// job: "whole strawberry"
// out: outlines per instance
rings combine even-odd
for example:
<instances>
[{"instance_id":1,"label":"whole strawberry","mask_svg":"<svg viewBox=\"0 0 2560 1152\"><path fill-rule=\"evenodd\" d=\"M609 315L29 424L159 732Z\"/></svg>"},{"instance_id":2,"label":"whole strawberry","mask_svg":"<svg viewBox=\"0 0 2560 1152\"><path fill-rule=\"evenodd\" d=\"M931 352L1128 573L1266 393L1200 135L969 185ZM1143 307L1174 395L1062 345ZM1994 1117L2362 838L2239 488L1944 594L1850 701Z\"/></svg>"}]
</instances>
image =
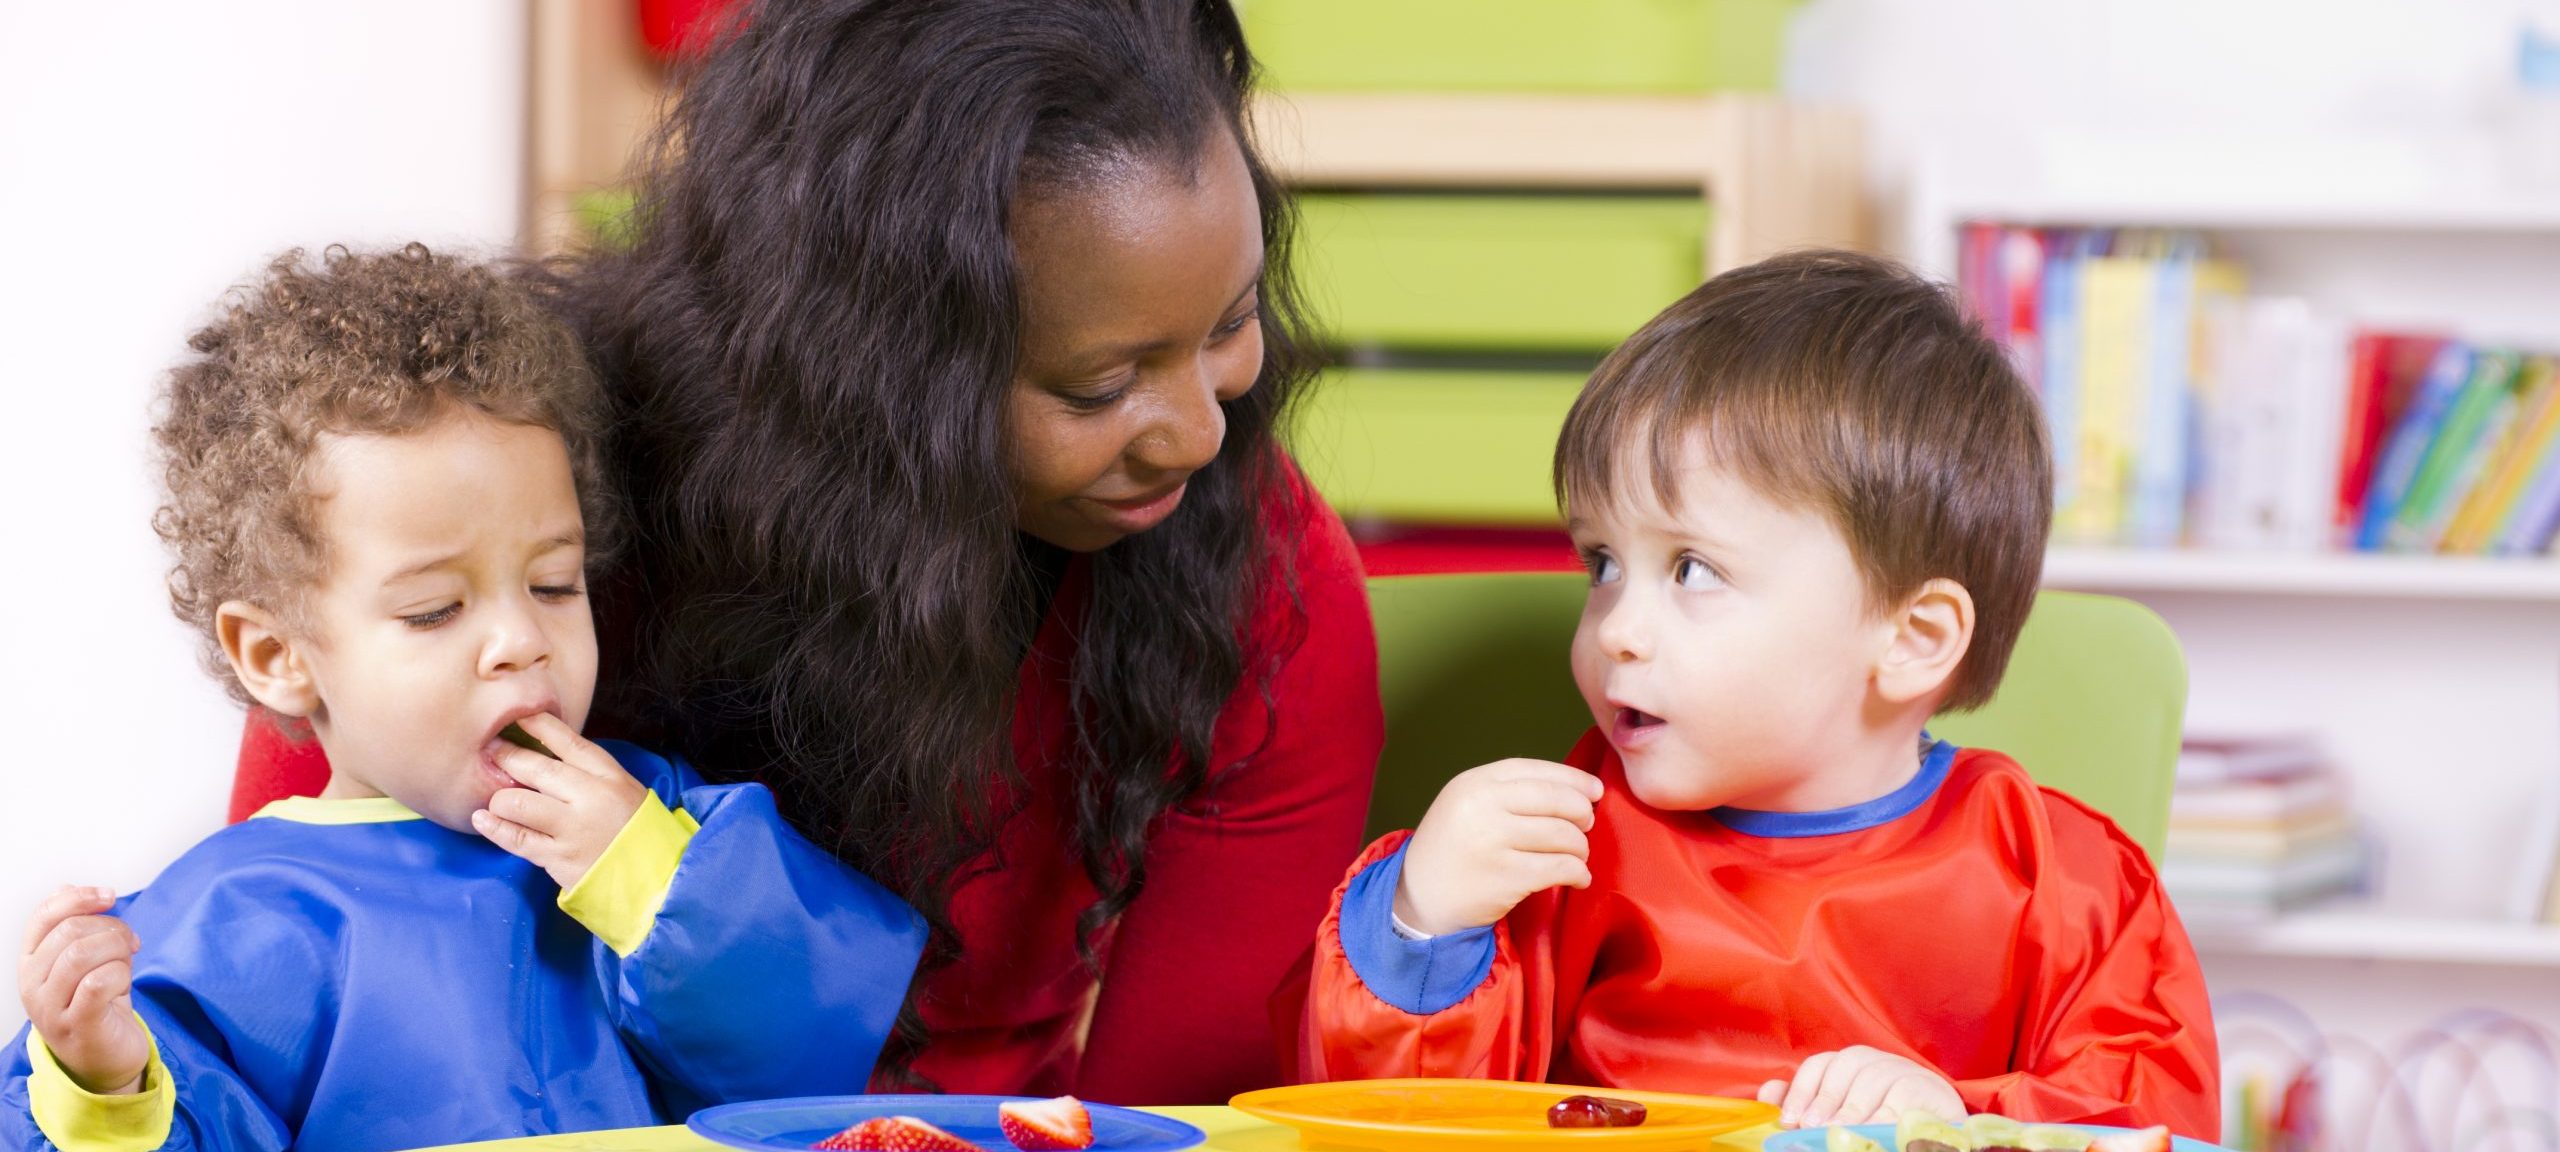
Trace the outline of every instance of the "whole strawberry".
<instances>
[{"instance_id":1,"label":"whole strawberry","mask_svg":"<svg viewBox=\"0 0 2560 1152\"><path fill-rule=\"evenodd\" d=\"M1070 1095L1042 1101L1007 1102L999 1106L999 1127L1009 1141L1026 1152L1057 1152L1086 1149L1094 1143L1090 1114L1078 1100Z\"/></svg>"},{"instance_id":2,"label":"whole strawberry","mask_svg":"<svg viewBox=\"0 0 2560 1152\"><path fill-rule=\"evenodd\" d=\"M812 1149L826 1152L984 1152L977 1146L916 1117L896 1115L865 1120L812 1145Z\"/></svg>"}]
</instances>

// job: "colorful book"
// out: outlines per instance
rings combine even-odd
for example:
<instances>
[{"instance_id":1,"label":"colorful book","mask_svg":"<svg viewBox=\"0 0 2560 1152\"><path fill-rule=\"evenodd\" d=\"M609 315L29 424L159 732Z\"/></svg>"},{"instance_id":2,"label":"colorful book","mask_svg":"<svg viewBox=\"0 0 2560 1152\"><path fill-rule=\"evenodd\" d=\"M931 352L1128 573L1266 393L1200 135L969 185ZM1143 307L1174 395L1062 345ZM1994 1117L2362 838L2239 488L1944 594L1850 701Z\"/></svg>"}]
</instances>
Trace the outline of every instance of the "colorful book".
<instances>
[{"instance_id":1,"label":"colorful book","mask_svg":"<svg viewBox=\"0 0 2560 1152\"><path fill-rule=\"evenodd\" d=\"M2015 367L2030 388L2042 394L2042 337L2040 320L2041 282L2045 258L2043 238L2032 229L2006 229L1998 250L1999 282L2004 312L2004 329Z\"/></svg>"},{"instance_id":2,"label":"colorful book","mask_svg":"<svg viewBox=\"0 0 2560 1152\"><path fill-rule=\"evenodd\" d=\"M2546 454L2501 531L2494 549L2495 554L2507 556L2538 556L2548 551L2556 530L2560 530L2560 464L2555 464Z\"/></svg>"},{"instance_id":3,"label":"colorful book","mask_svg":"<svg viewBox=\"0 0 2560 1152\"><path fill-rule=\"evenodd\" d=\"M2395 423L2374 468L2354 546L2360 551L2378 551L2383 547L2396 514L2444 420L2470 377L2472 350L2466 345L2451 341L2440 348L2405 411Z\"/></svg>"},{"instance_id":4,"label":"colorful book","mask_svg":"<svg viewBox=\"0 0 2560 1152\"><path fill-rule=\"evenodd\" d=\"M2472 371L2421 462L2385 536L2387 549L2426 552L2435 550L2468 483L2476 479L2485 442L2497 433L2501 420L2512 416L2518 358L2510 352L2482 351L2474 355Z\"/></svg>"},{"instance_id":5,"label":"colorful book","mask_svg":"<svg viewBox=\"0 0 2560 1152\"><path fill-rule=\"evenodd\" d=\"M2084 542L2108 542L2117 538L2125 523L2134 461L2141 448L2142 417L2150 376L2158 266L2153 260L2109 255L2085 261L2081 275L2082 342L2078 431L2077 491L2070 518L2061 525L2065 537Z\"/></svg>"},{"instance_id":6,"label":"colorful book","mask_svg":"<svg viewBox=\"0 0 2560 1152\"><path fill-rule=\"evenodd\" d=\"M2442 340L2436 337L2369 332L2356 337L2351 356L2348 399L2344 411L2334 514L2334 541L2341 546L2352 545L2362 519L2369 484L2388 433L2404 410Z\"/></svg>"},{"instance_id":7,"label":"colorful book","mask_svg":"<svg viewBox=\"0 0 2560 1152\"><path fill-rule=\"evenodd\" d=\"M2327 465L2339 457L2347 397L2338 382L2346 378L2349 337L2344 324L2313 309L2307 302L2295 301L2283 339L2286 421L2275 529L2277 545L2294 551L2314 551L2332 543L2335 493Z\"/></svg>"},{"instance_id":8,"label":"colorful book","mask_svg":"<svg viewBox=\"0 0 2560 1152\"><path fill-rule=\"evenodd\" d=\"M2154 294L2147 354L2147 377L2140 400L2141 422L2136 438L2141 450L2133 458L2125 537L2137 547L2172 548L2182 539L2190 467L2189 430L2192 407L2191 351L2197 289L2197 258L2191 251L2173 251L2153 265Z\"/></svg>"},{"instance_id":9,"label":"colorful book","mask_svg":"<svg viewBox=\"0 0 2560 1152\"><path fill-rule=\"evenodd\" d=\"M2527 359L2518 371L2513 419L2488 455L2489 467L2457 512L2441 543L2441 551L2457 554L2486 553L2535 470L2535 465L2549 456L2555 434L2560 434L2560 388L2555 388L2554 362L2544 356Z\"/></svg>"},{"instance_id":10,"label":"colorful book","mask_svg":"<svg viewBox=\"0 0 2560 1152\"><path fill-rule=\"evenodd\" d=\"M2056 524L2071 523L2077 518L2082 349L2080 296L2085 262L2104 242L2096 234L2074 230L2048 231L2044 247L2047 256L2041 281L2038 307L2043 344L2042 395L2054 459Z\"/></svg>"}]
</instances>

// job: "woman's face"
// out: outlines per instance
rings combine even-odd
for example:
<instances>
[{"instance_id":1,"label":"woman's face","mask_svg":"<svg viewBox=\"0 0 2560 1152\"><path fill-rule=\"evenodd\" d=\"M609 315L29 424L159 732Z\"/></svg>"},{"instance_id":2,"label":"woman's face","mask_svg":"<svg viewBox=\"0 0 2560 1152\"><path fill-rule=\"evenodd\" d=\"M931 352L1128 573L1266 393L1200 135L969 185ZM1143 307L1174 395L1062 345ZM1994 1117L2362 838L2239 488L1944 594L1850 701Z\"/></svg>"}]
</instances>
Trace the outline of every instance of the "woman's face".
<instances>
[{"instance_id":1,"label":"woman's face","mask_svg":"<svg viewBox=\"0 0 2560 1152\"><path fill-rule=\"evenodd\" d=\"M1070 189L1021 197L1010 231L1020 272L1024 325L1018 373L1008 399L1009 456L1021 530L1061 548L1088 553L1155 526L1175 512L1190 476L1214 460L1226 430L1220 402L1240 398L1254 386L1263 359L1258 289L1263 258L1259 204L1238 148L1223 139L1203 155L1196 180L1156 165L1133 162Z\"/></svg>"}]
</instances>

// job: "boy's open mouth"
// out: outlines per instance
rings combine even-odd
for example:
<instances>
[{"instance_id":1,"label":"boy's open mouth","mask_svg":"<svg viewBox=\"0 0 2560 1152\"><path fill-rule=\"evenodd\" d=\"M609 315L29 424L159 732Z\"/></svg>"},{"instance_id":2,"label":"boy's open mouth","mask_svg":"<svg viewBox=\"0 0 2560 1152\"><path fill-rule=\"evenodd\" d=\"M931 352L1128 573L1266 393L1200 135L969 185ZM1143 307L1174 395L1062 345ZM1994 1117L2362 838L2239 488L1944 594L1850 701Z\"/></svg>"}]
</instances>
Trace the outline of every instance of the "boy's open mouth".
<instances>
[{"instance_id":1,"label":"boy's open mouth","mask_svg":"<svg viewBox=\"0 0 2560 1152\"><path fill-rule=\"evenodd\" d=\"M1637 709L1621 707L1613 720L1611 735L1613 742L1624 748L1631 742L1638 742L1658 731L1665 723L1661 718Z\"/></svg>"}]
</instances>

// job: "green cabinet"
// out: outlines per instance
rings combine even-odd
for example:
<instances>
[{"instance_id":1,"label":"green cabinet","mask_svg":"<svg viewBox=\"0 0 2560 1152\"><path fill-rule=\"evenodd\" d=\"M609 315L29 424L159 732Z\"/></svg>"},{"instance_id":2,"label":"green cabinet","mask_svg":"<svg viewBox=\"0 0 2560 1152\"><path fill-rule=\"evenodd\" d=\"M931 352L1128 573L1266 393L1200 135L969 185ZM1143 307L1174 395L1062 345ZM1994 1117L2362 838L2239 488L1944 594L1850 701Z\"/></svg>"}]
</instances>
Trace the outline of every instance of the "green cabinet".
<instances>
[{"instance_id":1,"label":"green cabinet","mask_svg":"<svg viewBox=\"0 0 2560 1152\"><path fill-rule=\"evenodd\" d=\"M1249 43L1274 89L1635 93L1703 93L1711 91L1769 91L1777 88L1785 30L1797 0L1244 0L1239 4Z\"/></svg>"},{"instance_id":2,"label":"green cabinet","mask_svg":"<svg viewBox=\"0 0 2560 1152\"><path fill-rule=\"evenodd\" d=\"M1576 373L1346 369L1328 373L1298 407L1289 442L1296 459L1331 506L1347 518L1417 523L1549 526L1558 520L1549 479L1558 432L1585 379Z\"/></svg>"},{"instance_id":3,"label":"green cabinet","mask_svg":"<svg viewBox=\"0 0 2560 1152\"><path fill-rule=\"evenodd\" d=\"M1507 351L1604 352L1703 280L1709 207L1697 196L1478 195L1318 193L1302 195L1298 269L1331 339L1343 345Z\"/></svg>"}]
</instances>

